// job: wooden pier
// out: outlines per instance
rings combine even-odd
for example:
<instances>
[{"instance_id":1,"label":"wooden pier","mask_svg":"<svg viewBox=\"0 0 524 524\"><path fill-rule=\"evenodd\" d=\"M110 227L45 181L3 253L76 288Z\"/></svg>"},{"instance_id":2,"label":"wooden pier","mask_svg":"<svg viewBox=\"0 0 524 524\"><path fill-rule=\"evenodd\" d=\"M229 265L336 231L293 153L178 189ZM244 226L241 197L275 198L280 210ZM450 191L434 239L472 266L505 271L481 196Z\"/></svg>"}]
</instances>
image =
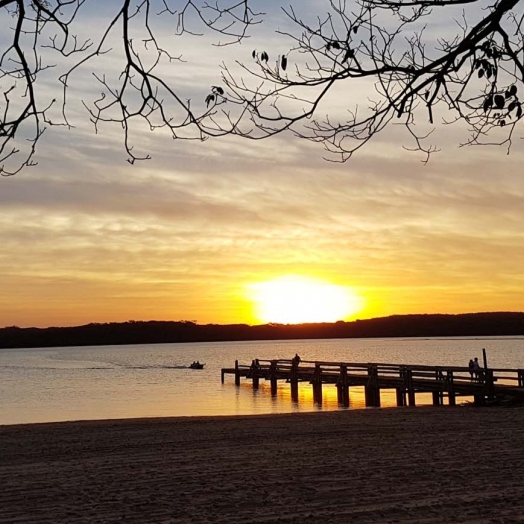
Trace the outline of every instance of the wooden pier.
<instances>
[{"instance_id":1,"label":"wooden pier","mask_svg":"<svg viewBox=\"0 0 524 524\"><path fill-rule=\"evenodd\" d=\"M233 368L222 368L221 379L223 384L227 375L234 375L235 383L239 387L242 378L251 379L254 389L259 387L260 379L270 381L272 396L276 395L278 381L283 380L290 384L291 396L294 401L298 401L298 384L303 381L312 385L314 403L322 404L322 389L325 384L336 385L338 402L342 406L349 407L349 391L351 387L359 386L364 387L366 407L380 407L380 392L387 389L396 391L396 406L416 406L416 393L431 393L433 405L442 405L446 397L449 405L455 405L457 397L465 396L473 397L476 405L481 405L502 396L524 399L524 369L503 369L487 368L479 370L475 375L471 376L469 368L452 366L405 365L381 363L360 363L277 360L254 359L250 364L240 364L237 359Z\"/></svg>"}]
</instances>

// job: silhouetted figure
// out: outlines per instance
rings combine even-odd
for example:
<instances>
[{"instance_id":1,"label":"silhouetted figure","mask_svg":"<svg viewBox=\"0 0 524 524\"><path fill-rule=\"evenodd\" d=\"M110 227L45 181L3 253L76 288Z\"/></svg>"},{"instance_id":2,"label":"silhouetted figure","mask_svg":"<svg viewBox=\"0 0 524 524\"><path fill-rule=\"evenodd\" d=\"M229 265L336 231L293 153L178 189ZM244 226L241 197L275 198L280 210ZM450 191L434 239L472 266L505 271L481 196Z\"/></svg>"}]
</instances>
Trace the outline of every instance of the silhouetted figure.
<instances>
[{"instance_id":1,"label":"silhouetted figure","mask_svg":"<svg viewBox=\"0 0 524 524\"><path fill-rule=\"evenodd\" d=\"M470 359L468 366L471 379L473 382L474 372L474 363L473 359Z\"/></svg>"},{"instance_id":2,"label":"silhouetted figure","mask_svg":"<svg viewBox=\"0 0 524 524\"><path fill-rule=\"evenodd\" d=\"M475 377L475 381L480 382L480 376L481 374L479 362L477 357L474 358L473 367L473 372Z\"/></svg>"},{"instance_id":3,"label":"silhouetted figure","mask_svg":"<svg viewBox=\"0 0 524 524\"><path fill-rule=\"evenodd\" d=\"M299 365L301 361L301 357L296 353L292 361L294 365L298 366L298 363Z\"/></svg>"}]
</instances>

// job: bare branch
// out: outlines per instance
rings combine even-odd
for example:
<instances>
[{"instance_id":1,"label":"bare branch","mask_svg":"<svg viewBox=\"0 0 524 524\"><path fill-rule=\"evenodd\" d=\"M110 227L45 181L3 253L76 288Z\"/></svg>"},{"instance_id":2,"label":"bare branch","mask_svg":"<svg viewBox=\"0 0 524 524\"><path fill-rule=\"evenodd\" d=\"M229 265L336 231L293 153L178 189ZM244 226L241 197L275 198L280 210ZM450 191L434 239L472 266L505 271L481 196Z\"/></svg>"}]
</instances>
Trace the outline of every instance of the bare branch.
<instances>
[{"instance_id":1,"label":"bare branch","mask_svg":"<svg viewBox=\"0 0 524 524\"><path fill-rule=\"evenodd\" d=\"M523 114L520 92L524 78L524 41L521 29L523 17L513 12L520 0L495 0L482 10L478 0L362 0L350 11L349 2L331 0L328 14L311 25L300 18L291 7L284 12L297 30L284 33L291 40L291 50L286 54L285 69L278 61L273 65L267 58L268 52L253 54L255 67L240 64L247 76L259 81L253 88L225 67L224 80L228 88L228 99L249 109L250 126L237 132L251 139L263 138L291 129L299 136L323 144L325 149L343 162L394 120L401 120L414 144L405 149L422 151L426 163L431 154L440 149L429 142L433 128L441 123L463 122L470 128L470 136L463 144L479 144L489 135L502 137L485 143L511 144L511 137ZM367 83L369 93L367 106L362 104L352 109L343 104L349 116L345 121L338 121L329 115L319 119L319 109L330 93L344 86L347 99L358 81ZM458 32L450 37L425 38L425 31L433 9L450 9L460 5L469 7L473 16L464 16L457 24ZM434 121L437 108L446 109L447 120ZM432 129L421 132L416 127L421 121ZM470 26L467 19L478 21Z\"/></svg>"},{"instance_id":2,"label":"bare branch","mask_svg":"<svg viewBox=\"0 0 524 524\"><path fill-rule=\"evenodd\" d=\"M190 100L186 100L167 80L170 67L182 62L181 46L176 47L182 34L196 32L190 28L198 20L201 26L219 35L222 45L238 42L245 38L249 27L260 22L262 13L253 12L247 0L227 0L214 4L192 0L119 0L111 17L95 33L99 36L83 38L77 35L87 33L82 23L89 0L0 0L0 21L6 28L5 48L0 48L0 88L3 94L0 104L0 173L4 176L12 175L33 164L38 141L47 127L58 125L72 127L68 114L72 79L91 66L93 78L102 88L102 96L93 102L82 100L96 131L102 122L114 123L122 127L124 134L124 146L130 161L149 158L149 154L136 152L130 135L141 121L151 130L162 128L169 130L173 138L205 139L209 134L218 135L230 133L231 128L218 125L215 115L218 107L225 103L222 88L213 94L213 103L197 114L192 108ZM54 68L58 71L56 77L61 83L62 96L47 101L39 89L41 74ZM175 20L176 31L172 34L170 48L163 46L166 22L170 17ZM112 54L112 63L120 73L106 75L100 64L100 58ZM61 107L61 117L50 116L53 107ZM229 126L236 122L228 117L224 120Z\"/></svg>"},{"instance_id":3,"label":"bare branch","mask_svg":"<svg viewBox=\"0 0 524 524\"><path fill-rule=\"evenodd\" d=\"M88 72L101 94L80 100L97 133L104 123L120 126L129 163L150 158L147 151L137 150L133 139L137 129L166 130L173 139L204 140L208 137L233 134L257 141L286 131L324 146L328 159L343 162L389 126L398 125L405 130L405 149L422 152L424 163L438 150L433 132L439 125L463 124L469 131L461 145L498 144L510 148L523 116L524 47L523 14L518 0L330 0L326 14L299 13L302 3L282 9L287 22L277 33L288 40L287 49L254 49L251 64L236 62L241 74L234 73L231 64L222 64L222 85L212 85L196 104L176 85L177 71L184 59L181 35L218 34L215 45L227 46L247 39L249 28L261 22L262 13L253 12L250 0L121 0L107 4L110 13L98 29L83 37L82 21L91 0L0 0L0 21L6 29L0 55L0 173L7 177L34 163L37 142L48 127L58 125L74 127L70 117L73 80ZM53 73L60 84L60 96L46 100L39 85ZM449 23L442 30L442 15L456 18L453 29ZM165 36L168 25L172 30L167 44Z\"/></svg>"}]
</instances>

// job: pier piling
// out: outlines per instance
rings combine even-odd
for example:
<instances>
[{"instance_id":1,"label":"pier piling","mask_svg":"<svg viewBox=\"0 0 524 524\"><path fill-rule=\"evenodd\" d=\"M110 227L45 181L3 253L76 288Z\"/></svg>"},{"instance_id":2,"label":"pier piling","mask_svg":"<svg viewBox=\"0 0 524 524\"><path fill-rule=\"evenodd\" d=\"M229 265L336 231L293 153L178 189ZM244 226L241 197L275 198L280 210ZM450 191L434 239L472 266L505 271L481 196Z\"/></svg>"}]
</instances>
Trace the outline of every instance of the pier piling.
<instances>
[{"instance_id":1,"label":"pier piling","mask_svg":"<svg viewBox=\"0 0 524 524\"><path fill-rule=\"evenodd\" d=\"M370 407L381 407L381 390L395 390L397 406L416 406L416 393L431 393L432 405L442 406L446 396L451 407L457 404L457 397L464 396L473 397L476 405L484 405L487 401L494 402L500 394L524 400L524 369L484 369L475 377L471 377L468 367L454 366L438 366L377 363L358 363L303 361L276 359L271 360L255 359L248 365L240 364L236 359L234 368L222 368L221 373L221 380L223 384L227 374L234 374L235 386L240 386L241 378L252 379L253 389L259 389L260 379L269 380L272 397L277 396L278 380L284 380L290 384L292 401L299 402L299 382L307 382L312 385L313 401L322 406L324 385L332 385L336 387L338 404L348 408L350 404L350 387L360 387L364 388L365 406Z\"/></svg>"}]
</instances>

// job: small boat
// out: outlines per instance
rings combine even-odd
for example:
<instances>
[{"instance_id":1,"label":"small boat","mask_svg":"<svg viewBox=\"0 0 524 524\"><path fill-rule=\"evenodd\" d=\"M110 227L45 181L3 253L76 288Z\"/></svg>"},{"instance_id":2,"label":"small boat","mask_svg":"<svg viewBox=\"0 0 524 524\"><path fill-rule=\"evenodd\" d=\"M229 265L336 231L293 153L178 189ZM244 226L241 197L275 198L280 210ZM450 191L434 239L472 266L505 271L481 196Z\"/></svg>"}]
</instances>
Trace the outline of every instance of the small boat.
<instances>
[{"instance_id":1,"label":"small boat","mask_svg":"<svg viewBox=\"0 0 524 524\"><path fill-rule=\"evenodd\" d=\"M206 364L201 363L197 361L198 362L194 362L188 367L191 369L203 369L205 365Z\"/></svg>"}]
</instances>

